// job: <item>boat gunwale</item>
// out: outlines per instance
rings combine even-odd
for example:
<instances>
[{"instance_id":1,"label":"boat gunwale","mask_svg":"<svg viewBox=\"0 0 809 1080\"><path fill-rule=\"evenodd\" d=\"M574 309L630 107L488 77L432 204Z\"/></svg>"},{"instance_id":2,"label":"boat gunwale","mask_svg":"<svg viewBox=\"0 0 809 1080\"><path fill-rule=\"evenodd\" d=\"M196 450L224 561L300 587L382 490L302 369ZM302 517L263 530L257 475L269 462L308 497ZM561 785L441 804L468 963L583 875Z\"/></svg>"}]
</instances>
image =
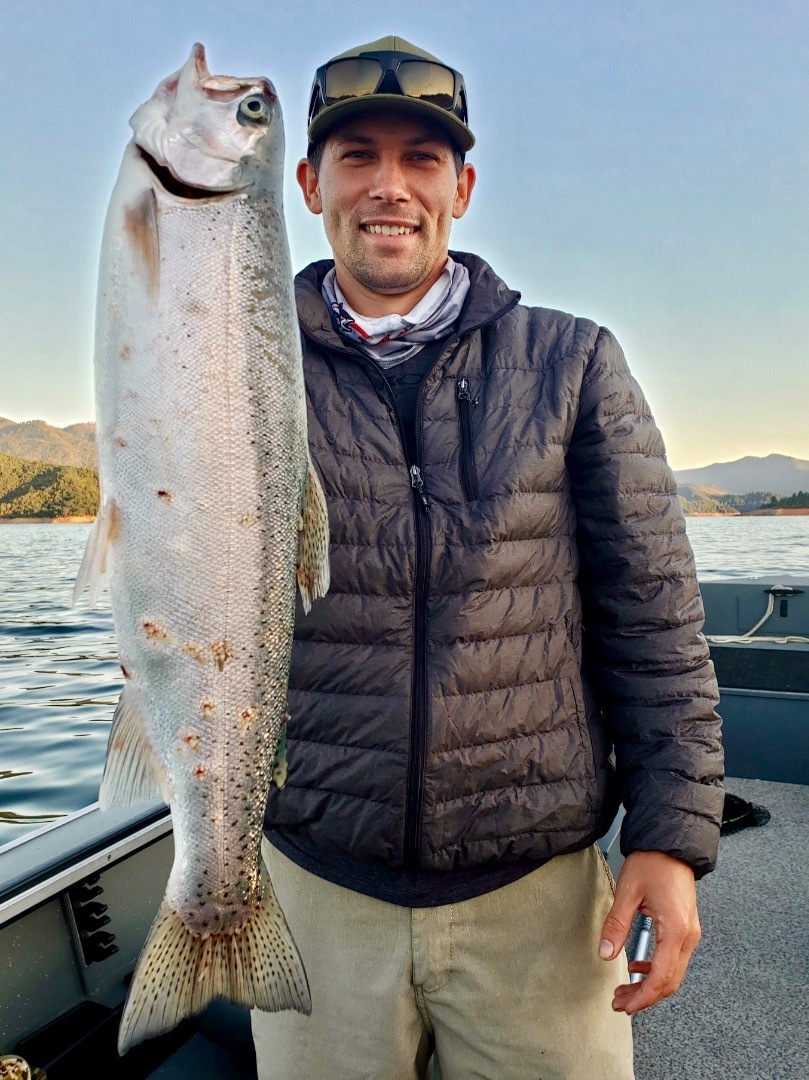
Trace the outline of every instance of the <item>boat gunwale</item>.
<instances>
[{"instance_id":1,"label":"boat gunwale","mask_svg":"<svg viewBox=\"0 0 809 1080\"><path fill-rule=\"evenodd\" d=\"M0 926L4 926L51 899L80 880L106 869L130 855L157 842L173 830L170 809L163 804L152 805L133 817L129 807L123 820L120 813L102 812L96 803L57 823L55 827L36 831L0 850ZM54 849L53 838L58 828L60 840L68 840ZM10 875L4 870L9 864L14 868ZM62 830L68 830L74 835L66 837ZM107 823L101 821L105 817L112 820Z\"/></svg>"}]
</instances>

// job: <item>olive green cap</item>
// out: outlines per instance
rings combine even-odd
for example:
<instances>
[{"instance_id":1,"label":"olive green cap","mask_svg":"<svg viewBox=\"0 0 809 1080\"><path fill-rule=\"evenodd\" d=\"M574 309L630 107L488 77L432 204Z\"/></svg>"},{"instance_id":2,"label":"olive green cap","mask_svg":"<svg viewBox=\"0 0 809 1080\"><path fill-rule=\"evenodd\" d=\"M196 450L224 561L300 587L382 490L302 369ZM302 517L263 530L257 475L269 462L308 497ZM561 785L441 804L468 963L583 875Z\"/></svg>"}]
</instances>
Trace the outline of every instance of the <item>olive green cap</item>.
<instances>
[{"instance_id":1,"label":"olive green cap","mask_svg":"<svg viewBox=\"0 0 809 1080\"><path fill-rule=\"evenodd\" d=\"M308 135L309 145L321 141L334 126L356 113L394 107L398 110L415 114L432 121L444 129L454 145L464 153L473 147L475 138L468 126L466 92L463 76L433 55L417 47L400 36L390 35L346 51L334 57L316 71L310 99ZM453 72L456 78L457 93L451 110L422 99L413 98L397 92L383 92L345 99L328 105L323 101L322 82L326 68L334 61L367 56L389 61L391 54L397 54L401 59L426 60L440 64Z\"/></svg>"}]
</instances>

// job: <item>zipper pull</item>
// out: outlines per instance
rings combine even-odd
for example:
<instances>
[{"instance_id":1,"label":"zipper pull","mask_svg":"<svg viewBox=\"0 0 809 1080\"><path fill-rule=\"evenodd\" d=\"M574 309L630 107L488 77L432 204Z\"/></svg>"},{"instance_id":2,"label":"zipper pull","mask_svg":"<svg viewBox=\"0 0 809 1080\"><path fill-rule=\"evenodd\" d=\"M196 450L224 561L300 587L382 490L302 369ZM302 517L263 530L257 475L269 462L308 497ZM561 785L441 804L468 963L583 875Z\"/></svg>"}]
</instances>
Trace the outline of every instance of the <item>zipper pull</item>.
<instances>
[{"instance_id":1,"label":"zipper pull","mask_svg":"<svg viewBox=\"0 0 809 1080\"><path fill-rule=\"evenodd\" d=\"M423 507L426 512L430 512L430 505L427 497L421 472L418 466L414 465L409 470L411 481L411 485L417 492Z\"/></svg>"},{"instance_id":2,"label":"zipper pull","mask_svg":"<svg viewBox=\"0 0 809 1080\"><path fill-rule=\"evenodd\" d=\"M460 401L468 401L473 406L477 405L479 399L471 397L468 380L464 377L459 380L457 387L457 396Z\"/></svg>"}]
</instances>

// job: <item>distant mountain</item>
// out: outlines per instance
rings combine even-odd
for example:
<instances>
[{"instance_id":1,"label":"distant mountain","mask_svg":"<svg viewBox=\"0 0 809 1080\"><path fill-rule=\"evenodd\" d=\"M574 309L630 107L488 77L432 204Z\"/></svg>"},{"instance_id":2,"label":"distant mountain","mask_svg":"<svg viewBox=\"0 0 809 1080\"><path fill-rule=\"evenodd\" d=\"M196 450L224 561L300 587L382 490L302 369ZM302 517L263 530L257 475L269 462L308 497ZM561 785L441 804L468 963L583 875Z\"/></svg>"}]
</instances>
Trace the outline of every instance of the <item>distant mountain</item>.
<instances>
[{"instance_id":1,"label":"distant mountain","mask_svg":"<svg viewBox=\"0 0 809 1080\"><path fill-rule=\"evenodd\" d=\"M684 484L720 489L715 494L724 493L740 495L751 492L773 494L783 497L809 488L809 461L778 454L771 454L763 458L749 456L730 462L718 463L700 468L674 472L680 490Z\"/></svg>"},{"instance_id":2,"label":"distant mountain","mask_svg":"<svg viewBox=\"0 0 809 1080\"><path fill-rule=\"evenodd\" d=\"M25 460L0 452L0 518L29 517L47 518L96 515L100 496L96 470Z\"/></svg>"},{"instance_id":3,"label":"distant mountain","mask_svg":"<svg viewBox=\"0 0 809 1080\"><path fill-rule=\"evenodd\" d=\"M59 428L40 420L17 422L0 417L0 452L30 461L45 462L53 464L96 469L95 428L94 423L81 423Z\"/></svg>"}]
</instances>

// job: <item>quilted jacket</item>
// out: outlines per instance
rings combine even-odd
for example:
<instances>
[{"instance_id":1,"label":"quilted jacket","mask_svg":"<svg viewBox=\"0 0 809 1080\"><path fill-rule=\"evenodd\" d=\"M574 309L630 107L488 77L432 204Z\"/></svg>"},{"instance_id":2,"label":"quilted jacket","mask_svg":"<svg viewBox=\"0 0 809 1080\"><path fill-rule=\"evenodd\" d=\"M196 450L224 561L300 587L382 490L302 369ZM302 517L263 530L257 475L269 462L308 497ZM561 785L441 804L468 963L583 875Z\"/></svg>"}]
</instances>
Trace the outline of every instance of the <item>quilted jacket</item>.
<instances>
[{"instance_id":1,"label":"quilted jacket","mask_svg":"<svg viewBox=\"0 0 809 1080\"><path fill-rule=\"evenodd\" d=\"M313 264L296 279L308 399L310 447L328 499L331 534L331 588L296 625L289 693L288 783L270 794L265 824L296 832L332 852L395 866L448 869L527 858L540 860L584 847L601 835L623 800L622 851L662 850L688 862L699 877L714 866L723 800L717 687L702 630L703 610L684 521L660 434L614 336L605 328L561 312L524 306L484 261L453 252L470 269L471 289L457 330L423 381L417 409L417 460L407 461L393 399L379 366L346 343L333 329L318 287L330 263Z\"/></svg>"}]
</instances>

